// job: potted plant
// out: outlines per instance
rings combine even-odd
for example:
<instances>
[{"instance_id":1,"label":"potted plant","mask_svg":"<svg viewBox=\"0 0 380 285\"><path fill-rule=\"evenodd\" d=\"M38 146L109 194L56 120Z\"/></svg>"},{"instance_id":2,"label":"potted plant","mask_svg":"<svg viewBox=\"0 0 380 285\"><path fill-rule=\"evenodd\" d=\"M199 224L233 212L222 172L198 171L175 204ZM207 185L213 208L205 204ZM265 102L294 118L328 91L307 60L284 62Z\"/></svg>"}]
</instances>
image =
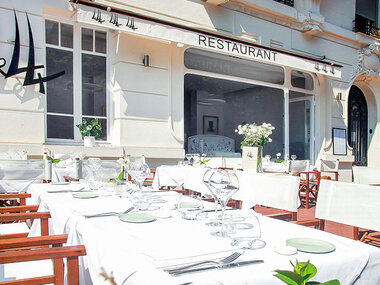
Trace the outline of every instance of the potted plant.
<instances>
[{"instance_id":1,"label":"potted plant","mask_svg":"<svg viewBox=\"0 0 380 285\"><path fill-rule=\"evenodd\" d=\"M79 129L83 138L85 147L94 147L95 145L95 139L99 138L102 129L99 121L97 118L93 119L87 119L83 118L81 124L76 125Z\"/></svg>"},{"instance_id":2,"label":"potted plant","mask_svg":"<svg viewBox=\"0 0 380 285\"><path fill-rule=\"evenodd\" d=\"M255 124L251 124L239 125L237 129L235 130L239 135L243 135L243 140L241 143L241 148L254 147L258 147L257 162L257 172L263 172L262 165L263 147L267 144L273 140L269 137L272 133L275 128L269 123L264 123L259 126ZM245 150L248 156L253 152L247 149Z\"/></svg>"}]
</instances>

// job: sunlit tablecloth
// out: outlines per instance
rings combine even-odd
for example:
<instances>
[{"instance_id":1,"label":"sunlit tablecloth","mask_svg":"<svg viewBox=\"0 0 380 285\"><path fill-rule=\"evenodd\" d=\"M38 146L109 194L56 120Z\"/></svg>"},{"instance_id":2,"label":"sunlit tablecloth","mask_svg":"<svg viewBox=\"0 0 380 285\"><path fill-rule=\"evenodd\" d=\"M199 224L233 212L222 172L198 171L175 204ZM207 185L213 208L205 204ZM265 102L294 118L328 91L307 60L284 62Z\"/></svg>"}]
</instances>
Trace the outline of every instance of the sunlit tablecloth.
<instances>
[{"instance_id":1,"label":"sunlit tablecloth","mask_svg":"<svg viewBox=\"0 0 380 285\"><path fill-rule=\"evenodd\" d=\"M218 238L209 234L216 228L207 227L204 220L194 221L183 220L175 210L171 210L172 218L159 219L150 223L137 224L121 222L116 216L86 219L79 214L84 211L93 211L97 209L103 211L127 209L130 205L128 199L113 196L90 199L74 199L71 193L48 193L40 196L40 211L50 210L51 214L51 232L56 234L65 233L69 235L68 244L82 244L86 246L87 256L80 260L81 284L107 284L100 275L102 267L107 273L114 275L117 284L181 284L185 282L195 282L192 284L284 284L273 276L273 269L290 269L289 260L310 261L319 269L315 279L321 282L336 278L343 284L351 284L360 276L356 284L380 284L380 250L368 245L324 232L265 217L259 217L261 224L262 238L267 244L264 248L247 252L238 260L263 259L265 263L242 267L184 275L180 277L172 277L156 267L172 262L181 263L182 258L191 256L224 251L223 255L227 255L236 249L227 238ZM336 245L336 251L326 254L314 254L298 252L295 256L283 256L274 252L274 247L279 244L284 244L287 239L296 237L307 237L323 239ZM163 198L172 204L178 197L172 200L173 193L163 193ZM248 215L247 211L234 210L234 215ZM32 236L39 224L35 223L32 228Z\"/></svg>"}]
</instances>

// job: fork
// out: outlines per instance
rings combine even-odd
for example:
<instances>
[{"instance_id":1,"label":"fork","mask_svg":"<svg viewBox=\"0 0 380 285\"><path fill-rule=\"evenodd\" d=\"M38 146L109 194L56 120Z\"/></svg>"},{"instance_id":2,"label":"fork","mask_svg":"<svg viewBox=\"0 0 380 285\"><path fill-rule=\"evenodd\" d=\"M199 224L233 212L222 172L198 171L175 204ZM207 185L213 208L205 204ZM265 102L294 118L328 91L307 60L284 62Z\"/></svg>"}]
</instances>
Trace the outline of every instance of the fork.
<instances>
[{"instance_id":1,"label":"fork","mask_svg":"<svg viewBox=\"0 0 380 285\"><path fill-rule=\"evenodd\" d=\"M222 259L218 260L207 260L199 262L194 263L187 265L169 269L164 270L171 274L175 273L182 270L197 266L210 263L220 265L226 264L230 263L234 261L241 256L244 252L235 252L230 255Z\"/></svg>"},{"instance_id":2,"label":"fork","mask_svg":"<svg viewBox=\"0 0 380 285\"><path fill-rule=\"evenodd\" d=\"M121 212L108 212L96 214L84 215L84 217L88 218L101 217L114 216L119 215L126 214L133 210L134 208L135 207L131 207L126 210L127 211Z\"/></svg>"}]
</instances>

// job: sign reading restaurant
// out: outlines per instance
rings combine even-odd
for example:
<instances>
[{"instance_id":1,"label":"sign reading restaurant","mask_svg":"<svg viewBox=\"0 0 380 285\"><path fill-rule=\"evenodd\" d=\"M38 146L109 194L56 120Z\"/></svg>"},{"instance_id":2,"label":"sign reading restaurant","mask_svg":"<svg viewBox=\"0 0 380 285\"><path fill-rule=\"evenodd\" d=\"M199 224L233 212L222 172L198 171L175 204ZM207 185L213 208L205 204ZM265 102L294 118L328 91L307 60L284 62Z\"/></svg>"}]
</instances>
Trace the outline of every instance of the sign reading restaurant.
<instances>
[{"instance_id":1,"label":"sign reading restaurant","mask_svg":"<svg viewBox=\"0 0 380 285\"><path fill-rule=\"evenodd\" d=\"M104 27L120 31L167 41L181 43L185 45L191 46L232 55L247 59L294 68L303 71L307 71L341 79L341 70L332 65L321 63L311 60L275 51L214 36L207 35L188 30L159 23L152 21L101 10L96 8L83 5L79 5L77 13L77 20L80 22Z\"/></svg>"},{"instance_id":2,"label":"sign reading restaurant","mask_svg":"<svg viewBox=\"0 0 380 285\"><path fill-rule=\"evenodd\" d=\"M198 39L199 37L198 44L200 47L206 47L223 51L225 51L239 55L247 55L254 58L260 58L263 60L276 61L276 56L277 52L266 50L261 49L239 43L234 42L209 36L198 34Z\"/></svg>"}]
</instances>

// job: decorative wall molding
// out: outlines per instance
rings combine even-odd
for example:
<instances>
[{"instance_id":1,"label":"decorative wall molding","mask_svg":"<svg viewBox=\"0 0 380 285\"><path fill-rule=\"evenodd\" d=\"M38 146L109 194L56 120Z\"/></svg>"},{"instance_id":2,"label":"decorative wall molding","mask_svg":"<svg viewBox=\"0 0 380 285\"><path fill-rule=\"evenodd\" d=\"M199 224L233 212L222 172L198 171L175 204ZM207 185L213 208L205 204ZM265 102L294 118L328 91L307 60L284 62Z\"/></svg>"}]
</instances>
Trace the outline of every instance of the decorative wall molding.
<instances>
[{"instance_id":1,"label":"decorative wall molding","mask_svg":"<svg viewBox=\"0 0 380 285\"><path fill-rule=\"evenodd\" d=\"M360 81L370 81L375 76L379 76L380 66L380 61L377 46L374 44L369 45L369 46L358 51L357 58L357 62L353 65L351 73L351 81L357 80Z\"/></svg>"}]
</instances>

